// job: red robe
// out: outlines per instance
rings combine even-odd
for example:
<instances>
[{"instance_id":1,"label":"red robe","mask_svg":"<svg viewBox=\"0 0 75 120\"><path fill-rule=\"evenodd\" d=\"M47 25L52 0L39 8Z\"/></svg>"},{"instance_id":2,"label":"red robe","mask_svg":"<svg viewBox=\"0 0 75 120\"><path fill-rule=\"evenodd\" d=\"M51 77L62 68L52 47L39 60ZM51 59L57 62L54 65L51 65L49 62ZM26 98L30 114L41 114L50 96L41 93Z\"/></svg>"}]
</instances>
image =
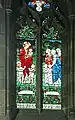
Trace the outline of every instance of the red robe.
<instances>
[{"instance_id":1,"label":"red robe","mask_svg":"<svg viewBox=\"0 0 75 120\"><path fill-rule=\"evenodd\" d=\"M45 64L50 65L52 65L52 56L46 56L45 59Z\"/></svg>"},{"instance_id":2,"label":"red robe","mask_svg":"<svg viewBox=\"0 0 75 120\"><path fill-rule=\"evenodd\" d=\"M28 76L29 74L29 69L27 68L30 68L32 64L32 56L25 58L26 50L25 52L24 48L22 48L20 49L19 58L21 62L21 66L23 67L26 66L26 67L23 72L24 74L25 77L27 72Z\"/></svg>"}]
</instances>

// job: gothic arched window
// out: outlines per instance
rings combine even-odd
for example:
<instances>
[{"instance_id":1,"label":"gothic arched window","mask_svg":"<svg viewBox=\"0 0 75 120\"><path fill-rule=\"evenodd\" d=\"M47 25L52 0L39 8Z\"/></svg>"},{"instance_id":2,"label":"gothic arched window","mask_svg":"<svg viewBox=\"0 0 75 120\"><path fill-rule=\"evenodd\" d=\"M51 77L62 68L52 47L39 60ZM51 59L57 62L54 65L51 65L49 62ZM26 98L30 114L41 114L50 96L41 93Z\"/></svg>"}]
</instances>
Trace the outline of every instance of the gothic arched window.
<instances>
[{"instance_id":1,"label":"gothic arched window","mask_svg":"<svg viewBox=\"0 0 75 120\"><path fill-rule=\"evenodd\" d=\"M30 109L38 109L39 111L42 109L48 109L57 110L61 110L62 98L61 100L62 76L62 38L61 36L63 35L64 29L63 17L59 8L56 3L55 3L51 0L51 2L49 2L46 0L24 0L23 3L23 8L20 9L20 13L19 16L16 21L16 31L17 45L16 64L16 100L17 108Z\"/></svg>"}]
</instances>

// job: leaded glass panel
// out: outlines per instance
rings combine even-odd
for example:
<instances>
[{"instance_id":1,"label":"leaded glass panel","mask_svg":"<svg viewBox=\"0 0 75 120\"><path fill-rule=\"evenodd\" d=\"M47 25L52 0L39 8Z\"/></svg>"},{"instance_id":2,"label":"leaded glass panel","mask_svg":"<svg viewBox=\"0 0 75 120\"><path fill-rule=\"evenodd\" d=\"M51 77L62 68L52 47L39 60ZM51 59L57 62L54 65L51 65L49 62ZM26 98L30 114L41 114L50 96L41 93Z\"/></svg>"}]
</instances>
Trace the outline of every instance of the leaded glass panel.
<instances>
[{"instance_id":1,"label":"leaded glass panel","mask_svg":"<svg viewBox=\"0 0 75 120\"><path fill-rule=\"evenodd\" d=\"M42 61L42 80L43 96L43 109L61 109L61 78L62 80L61 75L61 69L62 55L61 48L62 50L61 45L61 40L57 40L58 36L57 33L58 35L58 31L56 31L55 32L54 27L52 27L47 34L43 34L42 40L43 44L42 49L43 49L42 56L43 56ZM51 39L52 38L54 39Z\"/></svg>"},{"instance_id":2,"label":"leaded glass panel","mask_svg":"<svg viewBox=\"0 0 75 120\"><path fill-rule=\"evenodd\" d=\"M33 28L29 26L27 25L29 24L26 25L16 33L17 41L17 49L16 64L16 76L17 74L16 79L16 98L17 108L21 108L34 109L36 108L36 41L35 36L33 32Z\"/></svg>"}]
</instances>

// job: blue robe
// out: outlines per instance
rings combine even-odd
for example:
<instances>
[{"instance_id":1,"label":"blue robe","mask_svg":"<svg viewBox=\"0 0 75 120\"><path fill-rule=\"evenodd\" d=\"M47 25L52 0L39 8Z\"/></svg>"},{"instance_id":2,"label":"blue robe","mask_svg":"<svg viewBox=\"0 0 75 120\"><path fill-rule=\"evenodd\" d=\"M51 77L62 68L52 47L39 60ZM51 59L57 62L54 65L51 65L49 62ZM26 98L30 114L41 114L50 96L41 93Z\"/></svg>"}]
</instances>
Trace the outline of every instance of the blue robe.
<instances>
[{"instance_id":1,"label":"blue robe","mask_svg":"<svg viewBox=\"0 0 75 120\"><path fill-rule=\"evenodd\" d=\"M57 78L61 79L61 61L59 57L57 55L56 58L56 63L53 65L52 70L52 78L53 82L55 82L59 79Z\"/></svg>"}]
</instances>

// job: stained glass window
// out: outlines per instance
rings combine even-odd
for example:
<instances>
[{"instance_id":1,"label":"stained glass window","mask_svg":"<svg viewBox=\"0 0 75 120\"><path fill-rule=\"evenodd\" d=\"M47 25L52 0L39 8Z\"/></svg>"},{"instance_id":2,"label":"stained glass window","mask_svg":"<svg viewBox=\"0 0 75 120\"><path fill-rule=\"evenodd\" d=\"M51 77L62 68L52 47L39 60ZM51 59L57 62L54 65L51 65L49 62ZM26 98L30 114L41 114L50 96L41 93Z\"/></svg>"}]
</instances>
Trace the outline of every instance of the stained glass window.
<instances>
[{"instance_id":1,"label":"stained glass window","mask_svg":"<svg viewBox=\"0 0 75 120\"><path fill-rule=\"evenodd\" d=\"M17 72L16 81L16 98L17 108L26 108L35 109L36 107L36 46L35 48L36 41L35 36L33 32L33 28L27 24L23 27L23 28L18 31L17 31L16 35L17 39L17 49L16 64L16 74Z\"/></svg>"},{"instance_id":2,"label":"stained glass window","mask_svg":"<svg viewBox=\"0 0 75 120\"><path fill-rule=\"evenodd\" d=\"M18 20L18 24L20 24L20 28L19 26L16 33L17 42L17 46L16 65L16 100L17 108L32 109L37 109L37 102L38 104L38 108L40 112L40 109L52 109L56 110L61 109L61 103L62 103L61 99L61 95L62 91L61 92L62 80L62 41L60 37L61 34L63 33L64 27L63 23L60 18L62 18L61 16L59 19L57 12L59 12L57 5L55 5L52 1L50 2L46 0L24 0L24 5L23 16L20 16L20 18L22 18L19 22ZM40 72L37 71L39 70ZM40 75L37 74L39 73ZM43 102L38 102L41 101ZM42 105L39 104L41 103ZM27 11L27 15L26 13ZM38 46L39 44L39 48ZM39 68L40 66L40 70Z\"/></svg>"},{"instance_id":3,"label":"stained glass window","mask_svg":"<svg viewBox=\"0 0 75 120\"><path fill-rule=\"evenodd\" d=\"M61 54L62 56L61 48L62 50L61 45L61 40L56 40L57 37L56 36L58 33L58 31L55 31L53 27L49 30L49 33L44 35L43 33L43 38L44 36L47 38L43 39L45 38L41 39L43 40L43 51L42 56L43 54L42 67L42 80L43 96L43 109L61 109L61 61L62 63L61 59L62 61L61 57L62 59ZM52 31L53 29L53 33ZM51 39L52 38L54 39Z\"/></svg>"}]
</instances>

